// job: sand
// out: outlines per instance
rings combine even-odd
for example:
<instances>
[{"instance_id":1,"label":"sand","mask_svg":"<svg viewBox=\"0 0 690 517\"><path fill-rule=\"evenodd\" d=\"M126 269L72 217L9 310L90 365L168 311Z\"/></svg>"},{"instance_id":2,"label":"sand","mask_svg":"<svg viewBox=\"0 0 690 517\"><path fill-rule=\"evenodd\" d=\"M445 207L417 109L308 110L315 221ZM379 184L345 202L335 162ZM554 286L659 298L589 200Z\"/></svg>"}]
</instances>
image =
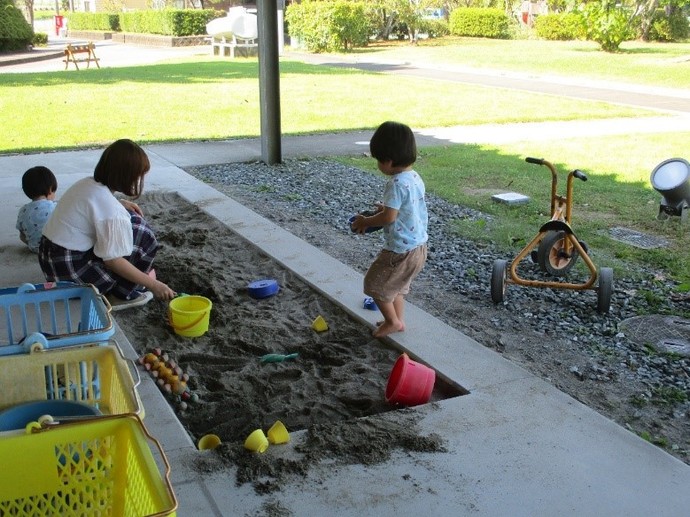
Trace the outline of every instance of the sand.
<instances>
[{"instance_id":1,"label":"sand","mask_svg":"<svg viewBox=\"0 0 690 517\"><path fill-rule=\"evenodd\" d=\"M154 300L144 307L116 313L116 319L138 353L142 355L159 346L189 375L190 392L200 399L182 411L179 397L167 396L194 442L207 433L217 434L223 442L217 453L227 462L237 465L237 483L253 482L258 491L271 492L286 474L304 474L311 463L322 460L324 455L348 463L384 462L394 448L429 451L443 451L443 442L438 436L419 436L414 427L415 414L387 403L384 396L388 377L400 352L371 337L371 328L351 318L348 314L214 219L174 194L153 193L142 197L140 203L161 244L155 264L158 277L178 292L208 297L213 303L208 332L199 338L179 337L168 323L168 304ZM291 444L300 455L299 460L268 463L241 447L245 439L255 428L266 430L278 419L291 431L307 430L301 443ZM277 279L280 289L276 295L259 300L249 296L247 284L262 279ZM260 357L271 354L299 354L295 360L276 363L261 363ZM329 330L320 333L312 330L312 321L320 315L328 322ZM441 386L432 393L432 402L448 396ZM392 412L385 420L363 418L388 412Z\"/></svg>"}]
</instances>

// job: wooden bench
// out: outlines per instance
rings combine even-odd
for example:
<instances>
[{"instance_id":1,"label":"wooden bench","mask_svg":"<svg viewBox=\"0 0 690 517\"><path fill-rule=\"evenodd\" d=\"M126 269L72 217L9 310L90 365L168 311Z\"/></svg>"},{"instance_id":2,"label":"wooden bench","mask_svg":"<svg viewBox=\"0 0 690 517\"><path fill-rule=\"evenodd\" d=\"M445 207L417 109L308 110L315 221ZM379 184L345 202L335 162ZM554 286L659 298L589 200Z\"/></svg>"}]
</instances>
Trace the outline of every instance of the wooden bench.
<instances>
[{"instance_id":1,"label":"wooden bench","mask_svg":"<svg viewBox=\"0 0 690 517\"><path fill-rule=\"evenodd\" d=\"M70 63L74 63L77 70L79 70L79 62L86 62L88 69L93 61L99 69L100 67L99 62L99 58L96 57L95 50L95 46L93 42L89 42L88 44L68 44L64 51L65 55L65 59L62 60L65 62L65 69L66 71ZM79 56L83 54L86 56Z\"/></svg>"}]
</instances>

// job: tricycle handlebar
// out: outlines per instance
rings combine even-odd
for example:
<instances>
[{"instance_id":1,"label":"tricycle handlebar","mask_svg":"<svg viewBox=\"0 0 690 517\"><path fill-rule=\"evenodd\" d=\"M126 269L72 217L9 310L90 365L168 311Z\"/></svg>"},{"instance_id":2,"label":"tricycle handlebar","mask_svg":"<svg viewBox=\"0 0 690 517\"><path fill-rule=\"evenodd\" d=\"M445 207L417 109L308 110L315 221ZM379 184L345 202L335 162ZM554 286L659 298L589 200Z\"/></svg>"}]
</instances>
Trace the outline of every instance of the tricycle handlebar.
<instances>
[{"instance_id":1,"label":"tricycle handlebar","mask_svg":"<svg viewBox=\"0 0 690 517\"><path fill-rule=\"evenodd\" d=\"M585 173L580 170L577 169L572 172L572 174L573 176L583 181L587 181L588 178L587 177Z\"/></svg>"},{"instance_id":2,"label":"tricycle handlebar","mask_svg":"<svg viewBox=\"0 0 690 517\"><path fill-rule=\"evenodd\" d=\"M527 157L525 160L526 162L539 165L543 165L544 163L544 159L539 158Z\"/></svg>"}]
</instances>

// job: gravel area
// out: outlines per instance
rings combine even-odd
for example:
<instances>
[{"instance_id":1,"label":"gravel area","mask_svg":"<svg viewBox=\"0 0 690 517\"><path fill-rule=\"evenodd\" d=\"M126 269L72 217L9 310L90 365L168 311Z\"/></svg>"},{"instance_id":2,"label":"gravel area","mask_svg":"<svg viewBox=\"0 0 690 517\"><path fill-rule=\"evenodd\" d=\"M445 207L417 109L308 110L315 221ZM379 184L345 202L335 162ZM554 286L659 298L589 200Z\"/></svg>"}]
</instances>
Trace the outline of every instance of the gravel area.
<instances>
[{"instance_id":1,"label":"gravel area","mask_svg":"<svg viewBox=\"0 0 690 517\"><path fill-rule=\"evenodd\" d=\"M653 315L676 315L672 318L657 318L660 335L669 323L688 324L689 300L674 294L674 285L659 271L632 269L616 272L610 313L604 315L596 313L597 297L593 290L578 292L562 289L531 288L509 285L505 301L497 306L490 300L491 271L495 260L513 258L496 247L467 240L452 229L455 219L488 219L486 214L451 204L428 193L427 200L430 213L428 263L412 287L408 301L519 364L595 410L663 448L690 465L690 346L664 350L633 331L645 326L644 318ZM254 163L216 165L186 169L191 174L358 271L364 272L381 246L381 234L355 235L346 223L353 213L370 208L381 196L385 178L327 160L309 160L290 160L276 166ZM537 265L524 264L526 277L542 275ZM597 266L596 249L589 252Z\"/></svg>"}]
</instances>

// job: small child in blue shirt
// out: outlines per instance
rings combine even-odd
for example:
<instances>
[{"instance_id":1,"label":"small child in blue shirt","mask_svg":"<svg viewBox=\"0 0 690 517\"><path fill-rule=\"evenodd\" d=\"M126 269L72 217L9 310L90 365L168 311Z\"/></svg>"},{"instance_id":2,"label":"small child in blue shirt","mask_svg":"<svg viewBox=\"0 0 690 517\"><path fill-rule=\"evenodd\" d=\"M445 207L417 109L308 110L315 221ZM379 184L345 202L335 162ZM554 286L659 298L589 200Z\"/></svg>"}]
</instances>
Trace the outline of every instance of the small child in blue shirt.
<instances>
[{"instance_id":1,"label":"small child in blue shirt","mask_svg":"<svg viewBox=\"0 0 690 517\"><path fill-rule=\"evenodd\" d=\"M36 166L27 170L22 177L22 189L31 202L21 207L18 214L16 228L20 233L20 240L26 244L32 252L38 253L43 228L56 206L57 179L51 170L43 166Z\"/></svg>"},{"instance_id":2,"label":"small child in blue shirt","mask_svg":"<svg viewBox=\"0 0 690 517\"><path fill-rule=\"evenodd\" d=\"M404 331L404 296L408 294L412 281L422 269L427 259L428 215L425 200L425 185L421 178L412 168L417 156L415 139L412 130L404 124L389 121L380 125L370 140L370 150L372 157L376 159L379 170L389 178L384 189L383 202L377 206L377 212L371 216L357 215L351 225L355 232L364 233L368 227L383 226L385 243L382 250L371 265L364 278L364 293L373 298L384 318L373 332L373 337L384 337L392 333Z\"/></svg>"}]
</instances>

